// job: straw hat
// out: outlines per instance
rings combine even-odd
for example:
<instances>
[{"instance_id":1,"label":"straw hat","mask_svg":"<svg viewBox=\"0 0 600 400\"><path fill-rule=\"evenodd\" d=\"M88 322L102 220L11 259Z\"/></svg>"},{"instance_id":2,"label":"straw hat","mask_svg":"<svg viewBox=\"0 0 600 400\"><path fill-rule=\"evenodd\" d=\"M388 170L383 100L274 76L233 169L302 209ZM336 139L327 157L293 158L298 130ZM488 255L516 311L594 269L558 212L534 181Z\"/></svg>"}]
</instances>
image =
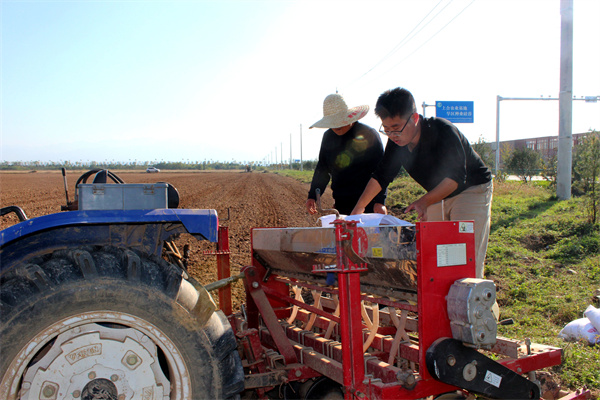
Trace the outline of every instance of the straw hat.
<instances>
[{"instance_id":1,"label":"straw hat","mask_svg":"<svg viewBox=\"0 0 600 400\"><path fill-rule=\"evenodd\" d=\"M309 129L314 127L323 128L338 128L349 125L365 116L369 110L369 106L365 105L349 108L341 95L336 93L327 96L324 101L323 108L324 117L309 127Z\"/></svg>"}]
</instances>

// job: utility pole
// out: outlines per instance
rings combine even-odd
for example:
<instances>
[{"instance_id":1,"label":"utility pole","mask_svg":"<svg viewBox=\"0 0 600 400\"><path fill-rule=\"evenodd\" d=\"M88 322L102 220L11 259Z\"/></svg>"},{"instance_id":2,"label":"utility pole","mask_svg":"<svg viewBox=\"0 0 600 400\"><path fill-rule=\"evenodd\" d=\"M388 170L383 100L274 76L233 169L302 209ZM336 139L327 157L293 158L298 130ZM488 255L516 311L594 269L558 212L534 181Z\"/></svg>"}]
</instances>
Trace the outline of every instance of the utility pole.
<instances>
[{"instance_id":1,"label":"utility pole","mask_svg":"<svg viewBox=\"0 0 600 400\"><path fill-rule=\"evenodd\" d=\"M290 171L292 168L292 133L290 133L290 162L289 160Z\"/></svg>"},{"instance_id":2,"label":"utility pole","mask_svg":"<svg viewBox=\"0 0 600 400\"><path fill-rule=\"evenodd\" d=\"M573 68L573 0L560 0L561 27L560 80L559 89L559 131L558 146L557 169L557 197L561 200L565 200L570 199L571 195L572 146L572 90Z\"/></svg>"},{"instance_id":3,"label":"utility pole","mask_svg":"<svg viewBox=\"0 0 600 400\"><path fill-rule=\"evenodd\" d=\"M497 95L496 121L496 136L495 159L495 171L494 176L498 178L498 173L500 158L500 141L499 130L500 126L499 121L500 105L500 101L502 100L501 96Z\"/></svg>"},{"instance_id":4,"label":"utility pole","mask_svg":"<svg viewBox=\"0 0 600 400\"><path fill-rule=\"evenodd\" d=\"M303 166L302 149L302 124L300 124L300 171L303 171Z\"/></svg>"},{"instance_id":5,"label":"utility pole","mask_svg":"<svg viewBox=\"0 0 600 400\"><path fill-rule=\"evenodd\" d=\"M283 157L282 146L282 142L280 142L280 156L281 164L280 169L283 169Z\"/></svg>"}]
</instances>

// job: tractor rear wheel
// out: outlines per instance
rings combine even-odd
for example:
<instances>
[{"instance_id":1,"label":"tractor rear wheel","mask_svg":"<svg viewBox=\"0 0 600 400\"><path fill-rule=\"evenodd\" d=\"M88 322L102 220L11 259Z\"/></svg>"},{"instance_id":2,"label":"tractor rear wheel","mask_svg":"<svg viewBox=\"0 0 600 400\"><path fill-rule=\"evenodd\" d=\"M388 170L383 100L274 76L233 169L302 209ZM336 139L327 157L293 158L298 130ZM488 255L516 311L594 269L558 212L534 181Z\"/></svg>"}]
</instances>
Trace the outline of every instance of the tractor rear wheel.
<instances>
[{"instance_id":1,"label":"tractor rear wheel","mask_svg":"<svg viewBox=\"0 0 600 400\"><path fill-rule=\"evenodd\" d=\"M234 398L243 388L243 371L232 329L222 312L214 310L183 276L181 270L161 259L152 259L129 250L112 247L96 248L91 246L72 250L59 250L32 263L12 268L0 278L0 347L2 354L0 362L0 399L53 399L70 398L83 400L101 398L120 400L143 398L167 400L209 398L213 399Z\"/></svg>"}]
</instances>

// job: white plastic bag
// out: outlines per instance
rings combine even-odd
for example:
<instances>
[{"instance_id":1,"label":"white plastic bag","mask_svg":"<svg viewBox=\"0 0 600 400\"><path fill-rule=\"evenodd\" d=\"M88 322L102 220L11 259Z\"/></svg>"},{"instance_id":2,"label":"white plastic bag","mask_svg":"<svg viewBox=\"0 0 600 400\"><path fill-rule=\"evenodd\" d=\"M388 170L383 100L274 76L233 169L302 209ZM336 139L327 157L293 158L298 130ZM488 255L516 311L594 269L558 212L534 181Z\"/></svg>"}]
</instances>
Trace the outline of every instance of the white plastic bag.
<instances>
[{"instance_id":1,"label":"white plastic bag","mask_svg":"<svg viewBox=\"0 0 600 400\"><path fill-rule=\"evenodd\" d=\"M600 332L593 326L591 322L590 322L584 326L580 331L580 335L583 339L587 340L589 344L593 345L594 344L600 344Z\"/></svg>"},{"instance_id":2,"label":"white plastic bag","mask_svg":"<svg viewBox=\"0 0 600 400\"><path fill-rule=\"evenodd\" d=\"M586 318L580 318L569 323L559 332L558 336L562 338L567 341L575 341L579 340L579 332L584 326L591 322Z\"/></svg>"},{"instance_id":3,"label":"white plastic bag","mask_svg":"<svg viewBox=\"0 0 600 400\"><path fill-rule=\"evenodd\" d=\"M600 332L593 326L588 318L580 318L569 323L561 330L558 336L562 338L567 341L577 341L581 339L585 340L590 344L595 344L600 343Z\"/></svg>"},{"instance_id":4,"label":"white plastic bag","mask_svg":"<svg viewBox=\"0 0 600 400\"><path fill-rule=\"evenodd\" d=\"M584 313L584 316L588 318L593 326L597 329L596 330L600 331L600 309L597 309L593 306L591 305L590 304Z\"/></svg>"}]
</instances>

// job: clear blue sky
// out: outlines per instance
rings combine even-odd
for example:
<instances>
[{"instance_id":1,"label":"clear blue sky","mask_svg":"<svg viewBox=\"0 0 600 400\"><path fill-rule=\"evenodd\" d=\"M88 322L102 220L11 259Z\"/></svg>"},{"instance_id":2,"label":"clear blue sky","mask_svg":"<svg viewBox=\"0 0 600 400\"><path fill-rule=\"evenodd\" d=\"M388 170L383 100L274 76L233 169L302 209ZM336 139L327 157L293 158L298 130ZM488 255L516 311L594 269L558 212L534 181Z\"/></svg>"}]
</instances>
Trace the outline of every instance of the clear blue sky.
<instances>
[{"instance_id":1,"label":"clear blue sky","mask_svg":"<svg viewBox=\"0 0 600 400\"><path fill-rule=\"evenodd\" d=\"M433 104L438 100L474 101L475 123L458 125L472 143L480 137L493 142L496 134L496 97L558 97L560 49L560 0L360 0L255 1L251 0L183 1L1 1L1 118L1 161L155 161L217 161L256 161L290 159L290 139L293 159L299 159L302 132L302 159L316 159L323 130L307 128L322 116L322 103L325 96L338 90L351 106L365 104L373 107L380 92L402 85L412 91L422 114L421 103ZM574 43L573 92L574 96L600 95L600 0L574 0ZM500 140L558 134L558 101L501 102ZM600 103L573 102L573 133L600 129ZM379 122L372 111L362 120L378 129ZM432 106L425 111L429 117L436 113Z\"/></svg>"}]
</instances>

